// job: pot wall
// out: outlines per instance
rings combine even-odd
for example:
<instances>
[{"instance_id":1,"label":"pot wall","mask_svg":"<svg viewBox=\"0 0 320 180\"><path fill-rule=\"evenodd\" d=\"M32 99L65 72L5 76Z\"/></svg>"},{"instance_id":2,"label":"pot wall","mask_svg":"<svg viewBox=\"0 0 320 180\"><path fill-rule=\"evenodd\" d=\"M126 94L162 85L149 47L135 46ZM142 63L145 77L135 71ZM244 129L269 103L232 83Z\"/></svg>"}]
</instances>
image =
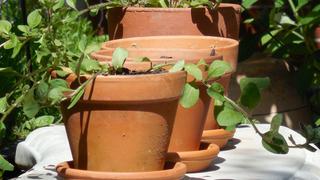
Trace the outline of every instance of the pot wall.
<instances>
[{"instance_id":1,"label":"pot wall","mask_svg":"<svg viewBox=\"0 0 320 180\"><path fill-rule=\"evenodd\" d=\"M181 35L194 35L215 36L226 37L234 39L239 39L240 14L241 15L239 4L220 3L218 10L210 10L206 8L143 8L137 7L117 8L113 8L108 11L108 30L110 39L117 39L133 37L154 36Z\"/></svg>"},{"instance_id":2,"label":"pot wall","mask_svg":"<svg viewBox=\"0 0 320 180\"><path fill-rule=\"evenodd\" d=\"M124 172L149 171L162 170L164 166L165 158L172 129L179 98L186 79L185 72L179 72L177 73L168 73L153 75L119 76L98 76L96 80L86 88L86 92L83 98L70 110L67 109L68 101L62 102L62 111L70 145L74 161L75 168L86 170L101 171Z\"/></svg>"}]
</instances>

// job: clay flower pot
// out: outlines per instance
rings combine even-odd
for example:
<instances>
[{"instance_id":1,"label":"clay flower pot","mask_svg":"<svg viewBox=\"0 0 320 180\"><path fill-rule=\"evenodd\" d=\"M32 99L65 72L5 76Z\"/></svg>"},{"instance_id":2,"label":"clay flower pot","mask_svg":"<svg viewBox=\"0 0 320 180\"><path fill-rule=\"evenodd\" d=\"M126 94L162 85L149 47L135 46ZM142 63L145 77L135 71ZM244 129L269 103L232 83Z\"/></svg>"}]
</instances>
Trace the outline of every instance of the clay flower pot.
<instances>
[{"instance_id":1,"label":"clay flower pot","mask_svg":"<svg viewBox=\"0 0 320 180\"><path fill-rule=\"evenodd\" d=\"M64 178L66 180L82 180L80 179L87 180L179 180L183 178L185 173L186 173L186 165L180 162L174 163L167 163L165 170L160 171L144 172L128 172L124 173L110 172L106 172L88 171L76 169L73 168L73 163L71 162L63 162L58 165L56 169L57 169L58 174Z\"/></svg>"},{"instance_id":2,"label":"clay flower pot","mask_svg":"<svg viewBox=\"0 0 320 180\"><path fill-rule=\"evenodd\" d=\"M170 137L180 96L186 80L186 72L177 72L175 73L168 73L137 75L121 75L99 76L90 84L86 88L85 93L81 100L70 110L67 109L68 101L62 102L62 110L66 129L74 162L74 168L84 170L118 172L135 172L163 170Z\"/></svg>"},{"instance_id":3,"label":"clay flower pot","mask_svg":"<svg viewBox=\"0 0 320 180\"><path fill-rule=\"evenodd\" d=\"M195 151L199 150L200 142L207 114L211 99L206 92L206 87L198 81L198 86L200 90L200 96L199 100L193 107L186 109L179 105L177 110L176 117L170 142L169 149L170 152L187 151ZM141 48L142 49L128 49L129 53L129 57L127 59L125 66L131 64L136 64L133 60L139 57L148 57L153 64L174 63L179 60L184 59L188 63L197 64L200 59L205 59L206 63L211 64L214 60L223 58L220 56L208 56L210 55L208 51L194 50L185 50L159 49L155 48L150 50L148 49L145 50ZM92 57L98 60L107 62L112 60L113 49L107 49L98 51L91 54ZM195 79L191 76L187 76L187 81L192 81ZM203 76L205 77L204 67L200 67L203 71ZM108 47L108 43L106 43L106 47Z\"/></svg>"},{"instance_id":4,"label":"clay flower pot","mask_svg":"<svg viewBox=\"0 0 320 180\"><path fill-rule=\"evenodd\" d=\"M155 36L182 35L191 35L214 36L226 37L234 39L238 39L239 35L240 19L241 11L240 5L225 3L221 3L217 10L211 10L207 8L147 8L137 7L113 8L109 10L107 14L109 38L111 39L117 39L134 37Z\"/></svg>"}]
</instances>

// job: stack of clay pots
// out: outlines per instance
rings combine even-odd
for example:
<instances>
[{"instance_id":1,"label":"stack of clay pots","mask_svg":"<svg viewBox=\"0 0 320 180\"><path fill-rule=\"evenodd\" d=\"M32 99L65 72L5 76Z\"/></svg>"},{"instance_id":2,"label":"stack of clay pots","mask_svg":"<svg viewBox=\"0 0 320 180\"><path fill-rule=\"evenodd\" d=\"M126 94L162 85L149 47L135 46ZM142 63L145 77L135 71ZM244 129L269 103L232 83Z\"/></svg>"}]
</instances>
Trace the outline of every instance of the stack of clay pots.
<instances>
[{"instance_id":1,"label":"stack of clay pots","mask_svg":"<svg viewBox=\"0 0 320 180\"><path fill-rule=\"evenodd\" d=\"M66 179L181 179L186 172L196 172L207 169L217 155L219 151L234 134L220 128L214 120L213 110L213 100L207 95L205 86L196 81L200 90L200 98L194 106L188 109L183 108L178 103L185 82L194 81L194 78L181 71L174 73L166 73L131 76L98 76L86 89L85 94L78 104L70 110L66 108L68 101L62 108L69 141L74 160L57 165L57 172ZM240 10L238 5L222 3L216 11L200 8L195 9L185 8L115 8L108 11L109 34L111 40L103 44L101 50L91 54L92 58L107 63L111 61L113 52L119 47L127 49L129 54L124 66L136 70L144 70L153 65L167 63L174 63L182 59L187 63L197 64L200 59L204 59L207 64L211 64L215 60L224 60L230 63L234 71L237 65L238 41ZM231 77L231 73L211 81L219 81L227 89ZM135 59L146 56L151 62L136 62ZM76 78L70 77L70 84L76 82ZM200 67L203 71L203 76L206 76L205 67Z\"/></svg>"}]
</instances>

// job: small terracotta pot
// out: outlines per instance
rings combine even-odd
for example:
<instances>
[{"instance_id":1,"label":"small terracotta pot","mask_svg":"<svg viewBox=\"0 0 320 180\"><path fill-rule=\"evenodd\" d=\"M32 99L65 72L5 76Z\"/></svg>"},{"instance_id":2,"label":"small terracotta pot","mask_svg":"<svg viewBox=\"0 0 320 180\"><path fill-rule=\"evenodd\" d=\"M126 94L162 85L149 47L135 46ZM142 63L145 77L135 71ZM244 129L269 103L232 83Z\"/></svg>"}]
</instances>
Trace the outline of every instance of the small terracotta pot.
<instances>
[{"instance_id":1,"label":"small terracotta pot","mask_svg":"<svg viewBox=\"0 0 320 180\"><path fill-rule=\"evenodd\" d=\"M199 149L195 151L189 151L173 153L168 153L168 159L174 162L180 161L185 164L187 165L187 172L197 172L205 169L209 167L212 162L214 158L216 158L220 150L218 146L215 144L208 143L206 142L202 142Z\"/></svg>"},{"instance_id":2,"label":"small terracotta pot","mask_svg":"<svg viewBox=\"0 0 320 180\"><path fill-rule=\"evenodd\" d=\"M164 166L166 153L168 149L169 141L174 121L179 98L186 80L186 72L178 72L176 73L167 73L140 75L129 75L99 76L90 84L86 86L85 93L81 100L70 111L66 108L70 103L67 101L62 102L62 110L66 129L74 161L75 168L85 170L119 172L124 172L153 171L162 170Z\"/></svg>"},{"instance_id":3,"label":"small terracotta pot","mask_svg":"<svg viewBox=\"0 0 320 180\"><path fill-rule=\"evenodd\" d=\"M315 38L316 44L318 49L320 49L320 26L318 27L316 27L315 32Z\"/></svg>"},{"instance_id":4,"label":"small terracotta pot","mask_svg":"<svg viewBox=\"0 0 320 180\"><path fill-rule=\"evenodd\" d=\"M180 35L191 35L218 36L238 39L239 35L240 17L241 13L240 9L240 5L225 3L221 3L217 10L211 10L207 8L145 8L139 7L113 8L109 10L107 15L108 21L108 30L110 39L117 39L134 37L155 36Z\"/></svg>"},{"instance_id":5,"label":"small terracotta pot","mask_svg":"<svg viewBox=\"0 0 320 180\"><path fill-rule=\"evenodd\" d=\"M154 36L152 37L142 37L122 39L118 40L114 40L103 43L102 48L108 50L112 50L118 47L127 48L130 52L134 49L138 50L141 49L145 51L149 50L160 49L172 49L169 51L182 50L202 51L206 51L208 55L211 55L214 49L215 53L222 56L224 60L230 63L234 71L236 70L238 53L238 47L239 43L235 40L227 38L216 37L204 36Z\"/></svg>"},{"instance_id":6,"label":"small terracotta pot","mask_svg":"<svg viewBox=\"0 0 320 180\"><path fill-rule=\"evenodd\" d=\"M199 150L200 142L206 117L211 99L206 92L206 87L199 82L198 81L198 86L200 90L200 99L193 107L186 109L179 105L177 110L176 117L171 138L169 147L169 151L175 152L184 151L194 151ZM129 56L127 59L126 63L134 64L132 60L138 57L148 57L153 64L166 63L172 63L176 62L181 59L185 59L186 63L191 63L195 64L201 59L205 59L206 63L210 64L217 59L222 59L222 56L210 56L206 58L201 58L209 55L206 51L192 50L183 50L171 51L171 49L154 49L150 50L138 49L129 49ZM113 50L109 49L107 50L102 50L95 52L91 54L92 57L101 61L110 62L112 57ZM191 76L187 77L188 81L192 81L195 79ZM170 59L166 58L161 59L162 56L171 57ZM207 76L205 72L203 72L203 77ZM204 67L200 68L204 71Z\"/></svg>"},{"instance_id":7,"label":"small terracotta pot","mask_svg":"<svg viewBox=\"0 0 320 180\"><path fill-rule=\"evenodd\" d=\"M164 168L165 170L156 171L148 172L125 172L121 173L111 172L106 172L88 171L76 169L73 168L73 162L64 162L62 163L61 163L56 167L58 174L66 180L82 180L80 179L87 180L179 180L183 178L185 173L186 173L186 165L180 162L174 163L167 163L166 167Z\"/></svg>"}]
</instances>

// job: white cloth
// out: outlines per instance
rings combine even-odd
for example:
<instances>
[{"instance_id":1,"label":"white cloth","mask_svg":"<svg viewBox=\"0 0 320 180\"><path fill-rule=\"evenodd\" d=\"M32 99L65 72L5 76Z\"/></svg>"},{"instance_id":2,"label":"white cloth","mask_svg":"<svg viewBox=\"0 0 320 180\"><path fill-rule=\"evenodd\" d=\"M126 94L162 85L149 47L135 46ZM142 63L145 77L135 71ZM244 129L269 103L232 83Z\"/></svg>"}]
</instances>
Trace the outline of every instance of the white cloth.
<instances>
[{"instance_id":1,"label":"white cloth","mask_svg":"<svg viewBox=\"0 0 320 180\"><path fill-rule=\"evenodd\" d=\"M226 150L222 150L212 164L207 170L197 173L187 173L184 180L201 179L209 180L216 179L240 179L279 180L285 179L298 180L320 180L320 152L313 153L303 149L290 149L289 153L285 155L279 155L273 154L265 150L261 144L261 139L250 126L238 128L232 141ZM26 140L18 145L16 159L16 163L22 166L33 166L31 170L20 176L18 179L36 179L54 180L58 178L53 166L63 161L68 161L72 159L64 126L51 126L36 130L29 135ZM290 133L298 143L304 143L304 138L292 130L285 127L280 127L280 131L285 137L289 137ZM257 124L258 127L263 133L269 129L269 125L261 124Z\"/></svg>"}]
</instances>

